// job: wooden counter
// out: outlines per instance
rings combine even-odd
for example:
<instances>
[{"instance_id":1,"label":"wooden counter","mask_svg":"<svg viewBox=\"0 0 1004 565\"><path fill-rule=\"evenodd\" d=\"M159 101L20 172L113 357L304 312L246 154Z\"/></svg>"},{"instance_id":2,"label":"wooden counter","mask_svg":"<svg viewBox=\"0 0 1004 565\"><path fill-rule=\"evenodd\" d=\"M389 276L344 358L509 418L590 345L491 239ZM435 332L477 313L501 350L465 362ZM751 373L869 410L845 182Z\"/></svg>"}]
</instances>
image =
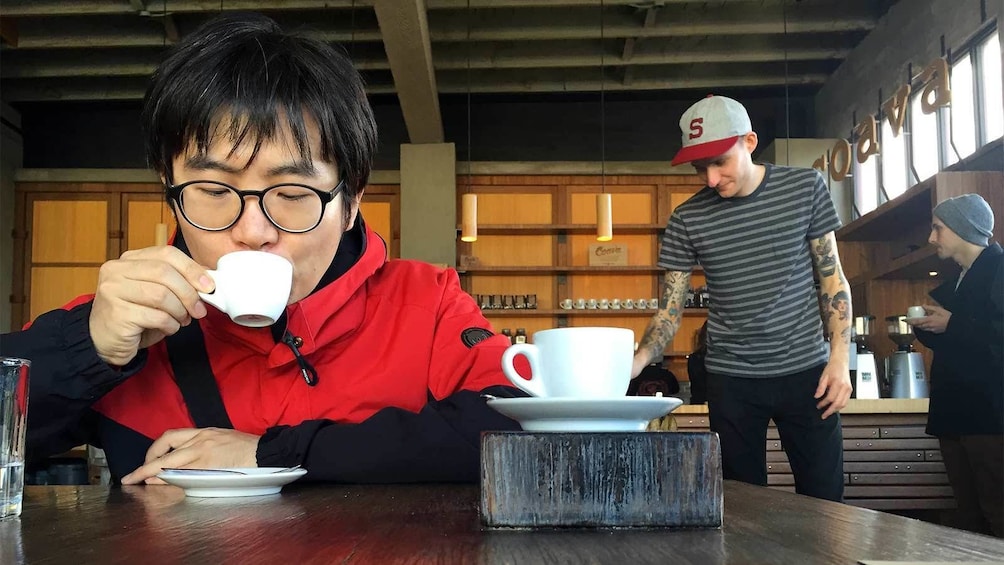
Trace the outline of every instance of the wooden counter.
<instances>
[{"instance_id":1,"label":"wooden counter","mask_svg":"<svg viewBox=\"0 0 1004 565\"><path fill-rule=\"evenodd\" d=\"M929 398L921 399L850 399L841 414L928 414ZM689 415L698 414L707 415L707 404L700 405L685 405L674 410L673 414L685 414Z\"/></svg>"},{"instance_id":2,"label":"wooden counter","mask_svg":"<svg viewBox=\"0 0 1004 565\"><path fill-rule=\"evenodd\" d=\"M845 499L848 504L880 510L919 511L954 509L955 503L942 460L938 440L925 432L929 399L851 399L841 413L844 453ZM771 424L767 436L768 485L779 490L794 491L794 479L776 428ZM684 405L672 412L680 431L701 431L709 429L707 405Z\"/></svg>"}]
</instances>

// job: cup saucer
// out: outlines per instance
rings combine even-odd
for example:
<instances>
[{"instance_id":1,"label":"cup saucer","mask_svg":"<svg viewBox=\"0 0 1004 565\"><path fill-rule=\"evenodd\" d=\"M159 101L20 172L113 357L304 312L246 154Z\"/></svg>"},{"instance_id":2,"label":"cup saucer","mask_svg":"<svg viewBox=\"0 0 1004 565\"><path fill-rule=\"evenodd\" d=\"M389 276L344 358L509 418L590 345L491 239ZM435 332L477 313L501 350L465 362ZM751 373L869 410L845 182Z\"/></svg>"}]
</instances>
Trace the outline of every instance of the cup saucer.
<instances>
[{"instance_id":1,"label":"cup saucer","mask_svg":"<svg viewBox=\"0 0 1004 565\"><path fill-rule=\"evenodd\" d=\"M266 468L207 469L180 469L163 471L156 476L170 484L183 488L188 497L229 497L266 495L279 493L283 486L300 478L307 473L306 469L299 468L291 469L264 467Z\"/></svg>"},{"instance_id":2,"label":"cup saucer","mask_svg":"<svg viewBox=\"0 0 1004 565\"><path fill-rule=\"evenodd\" d=\"M626 396L611 398L585 398L565 397L543 398L534 397L512 398L492 398L487 400L488 405L502 414L520 422L524 431L585 432L644 431L651 420L661 417L683 404L682 400L674 397Z\"/></svg>"}]
</instances>

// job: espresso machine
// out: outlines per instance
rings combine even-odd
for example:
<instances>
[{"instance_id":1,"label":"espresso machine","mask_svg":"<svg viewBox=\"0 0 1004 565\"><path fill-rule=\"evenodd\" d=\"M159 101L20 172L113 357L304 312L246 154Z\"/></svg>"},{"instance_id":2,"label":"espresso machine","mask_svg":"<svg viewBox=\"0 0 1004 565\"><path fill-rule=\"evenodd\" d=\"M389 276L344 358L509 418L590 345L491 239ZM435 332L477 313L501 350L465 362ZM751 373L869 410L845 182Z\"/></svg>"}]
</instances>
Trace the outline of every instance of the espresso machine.
<instances>
[{"instance_id":1,"label":"espresso machine","mask_svg":"<svg viewBox=\"0 0 1004 565\"><path fill-rule=\"evenodd\" d=\"M852 382L852 397L860 399L876 399L880 398L878 373L874 353L869 349L867 341L872 333L875 320L875 316L859 316L854 318L852 329L852 339L856 344L855 351L851 353L849 366L851 370Z\"/></svg>"},{"instance_id":2,"label":"espresso machine","mask_svg":"<svg viewBox=\"0 0 1004 565\"><path fill-rule=\"evenodd\" d=\"M920 353L914 351L913 344L915 337L912 328L906 321L906 316L902 315L886 317L886 323L888 336L897 346L897 350L885 360L885 372L889 381L890 389L892 398L927 398L929 394L928 381L926 377L923 359Z\"/></svg>"}]
</instances>

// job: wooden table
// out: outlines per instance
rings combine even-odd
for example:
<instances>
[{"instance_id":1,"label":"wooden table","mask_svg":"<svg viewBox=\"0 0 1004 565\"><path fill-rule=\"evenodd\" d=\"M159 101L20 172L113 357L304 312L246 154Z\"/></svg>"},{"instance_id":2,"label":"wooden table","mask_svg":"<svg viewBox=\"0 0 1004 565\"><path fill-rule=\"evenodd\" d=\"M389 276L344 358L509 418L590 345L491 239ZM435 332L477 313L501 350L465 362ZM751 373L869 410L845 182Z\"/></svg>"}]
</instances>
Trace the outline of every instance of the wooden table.
<instances>
[{"instance_id":1,"label":"wooden table","mask_svg":"<svg viewBox=\"0 0 1004 565\"><path fill-rule=\"evenodd\" d=\"M1004 560L1004 541L875 511L823 501L780 491L725 481L725 526L719 530L482 530L477 513L479 487L471 485L408 485L374 486L309 485L287 487L281 495L256 498L208 499L186 498L181 490L170 486L113 488L90 486L27 487L24 511L20 520L0 522L0 563L138 563L150 565L165 563L325 563L675 563L705 565L722 563L817 564L855 563L861 560Z\"/></svg>"}]
</instances>

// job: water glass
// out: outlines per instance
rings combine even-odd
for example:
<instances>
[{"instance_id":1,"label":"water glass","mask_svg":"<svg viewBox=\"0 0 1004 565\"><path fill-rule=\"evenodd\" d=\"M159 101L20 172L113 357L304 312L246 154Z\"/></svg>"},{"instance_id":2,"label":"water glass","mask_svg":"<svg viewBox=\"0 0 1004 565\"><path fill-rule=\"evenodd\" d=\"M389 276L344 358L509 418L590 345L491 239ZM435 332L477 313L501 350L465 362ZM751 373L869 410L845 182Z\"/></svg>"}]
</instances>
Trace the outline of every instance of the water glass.
<instances>
[{"instance_id":1,"label":"water glass","mask_svg":"<svg viewBox=\"0 0 1004 565\"><path fill-rule=\"evenodd\" d=\"M0 520L17 517L21 514L24 479L26 429L27 425L28 383L30 362L23 359L0 357Z\"/></svg>"}]
</instances>

